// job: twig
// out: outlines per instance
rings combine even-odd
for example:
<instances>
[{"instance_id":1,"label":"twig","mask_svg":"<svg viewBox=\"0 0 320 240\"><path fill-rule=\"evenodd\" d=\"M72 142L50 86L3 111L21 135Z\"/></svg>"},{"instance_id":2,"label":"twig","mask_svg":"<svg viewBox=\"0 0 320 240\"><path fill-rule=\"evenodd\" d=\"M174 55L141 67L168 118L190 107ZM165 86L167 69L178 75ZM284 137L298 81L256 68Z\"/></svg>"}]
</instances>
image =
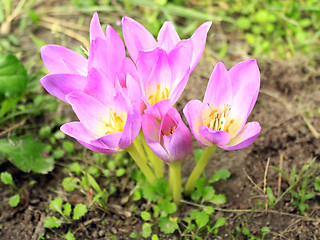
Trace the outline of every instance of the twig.
<instances>
[{"instance_id":1,"label":"twig","mask_svg":"<svg viewBox=\"0 0 320 240\"><path fill-rule=\"evenodd\" d=\"M306 221L310 221L315 222L319 221L319 219L312 218L290 213L281 212L273 210L255 210L256 213L268 213L281 215L299 218L302 220ZM214 207L214 210L218 211L236 213L251 213L252 211L252 209L226 209ZM202 205L187 201L183 200L181 200L181 202L197 207L202 208L206 208L207 206Z\"/></svg>"},{"instance_id":2,"label":"twig","mask_svg":"<svg viewBox=\"0 0 320 240\"><path fill-rule=\"evenodd\" d=\"M243 169L243 170L249 180L257 189L263 193L265 192L252 180L252 179L248 174L244 168Z\"/></svg>"},{"instance_id":3,"label":"twig","mask_svg":"<svg viewBox=\"0 0 320 240\"><path fill-rule=\"evenodd\" d=\"M264 194L266 194L266 190L267 180L267 176L270 160L270 158L268 158L266 168L265 169L264 178L263 183L264 181L264 186L263 190Z\"/></svg>"},{"instance_id":4,"label":"twig","mask_svg":"<svg viewBox=\"0 0 320 240\"><path fill-rule=\"evenodd\" d=\"M280 197L281 188L282 176L281 172L279 172L278 175L278 191L277 196ZM283 166L283 155L284 154L280 153L280 158L279 169L282 170Z\"/></svg>"},{"instance_id":5,"label":"twig","mask_svg":"<svg viewBox=\"0 0 320 240\"><path fill-rule=\"evenodd\" d=\"M88 27L83 26L76 24L75 23L66 21L52 17L46 16L41 16L40 18L40 22L41 20L47 22L48 22L52 24L56 24L57 23L64 27L67 27L73 29L82 31L86 33L88 33L89 30Z\"/></svg>"},{"instance_id":6,"label":"twig","mask_svg":"<svg viewBox=\"0 0 320 240\"><path fill-rule=\"evenodd\" d=\"M5 131L0 132L0 137L4 136L5 135L9 132L10 132L15 129L23 125L24 125L25 121L29 118L27 117L23 119L19 122L15 124L9 128L4 130Z\"/></svg>"},{"instance_id":7,"label":"twig","mask_svg":"<svg viewBox=\"0 0 320 240\"><path fill-rule=\"evenodd\" d=\"M320 135L316 129L314 127L310 121L301 113L300 115L301 115L305 123L311 132L314 136L315 138L319 138L320 136Z\"/></svg>"},{"instance_id":8,"label":"twig","mask_svg":"<svg viewBox=\"0 0 320 240\"><path fill-rule=\"evenodd\" d=\"M89 49L89 41L85 37L78 33L69 29L63 28L59 25L57 24L53 24L42 21L40 21L39 20L38 25L48 29L54 32L59 32L64 34L78 41L88 49Z\"/></svg>"}]
</instances>

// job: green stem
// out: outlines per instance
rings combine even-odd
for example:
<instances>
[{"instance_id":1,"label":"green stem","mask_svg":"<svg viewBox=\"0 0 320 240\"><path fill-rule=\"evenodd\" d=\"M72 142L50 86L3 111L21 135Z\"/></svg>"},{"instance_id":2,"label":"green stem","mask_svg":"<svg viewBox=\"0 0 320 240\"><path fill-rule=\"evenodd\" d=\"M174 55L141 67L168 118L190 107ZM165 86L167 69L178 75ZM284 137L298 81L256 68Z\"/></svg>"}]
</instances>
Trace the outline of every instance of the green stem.
<instances>
[{"instance_id":1,"label":"green stem","mask_svg":"<svg viewBox=\"0 0 320 240\"><path fill-rule=\"evenodd\" d=\"M210 147L208 147L206 148L202 155L200 159L193 170L186 184L185 189L185 194L188 196L190 196L194 189L197 181L201 175L209 161L214 152L216 151L217 147L218 146L214 145Z\"/></svg>"},{"instance_id":2,"label":"green stem","mask_svg":"<svg viewBox=\"0 0 320 240\"><path fill-rule=\"evenodd\" d=\"M154 169L155 174L157 178L161 178L164 176L163 169L163 162L150 148L147 144L145 140L144 136L141 131L140 134L140 135L143 146L147 154L148 158L150 161Z\"/></svg>"},{"instance_id":3,"label":"green stem","mask_svg":"<svg viewBox=\"0 0 320 240\"><path fill-rule=\"evenodd\" d=\"M169 167L169 179L171 194L173 195L173 199L176 204L179 205L180 205L182 197L181 178L181 167L182 161L178 161L174 162L168 163Z\"/></svg>"},{"instance_id":4,"label":"green stem","mask_svg":"<svg viewBox=\"0 0 320 240\"><path fill-rule=\"evenodd\" d=\"M138 138L136 138L136 139L133 143L135 147L141 156L143 161L146 163L147 163L147 158L144 151L142 146Z\"/></svg>"},{"instance_id":5,"label":"green stem","mask_svg":"<svg viewBox=\"0 0 320 240\"><path fill-rule=\"evenodd\" d=\"M141 170L147 179L150 184L153 184L156 178L155 178L154 174L151 170L146 162L146 161L143 160L143 158L135 146L135 142L140 140L137 137L134 141L127 149L128 152L132 158Z\"/></svg>"}]
</instances>

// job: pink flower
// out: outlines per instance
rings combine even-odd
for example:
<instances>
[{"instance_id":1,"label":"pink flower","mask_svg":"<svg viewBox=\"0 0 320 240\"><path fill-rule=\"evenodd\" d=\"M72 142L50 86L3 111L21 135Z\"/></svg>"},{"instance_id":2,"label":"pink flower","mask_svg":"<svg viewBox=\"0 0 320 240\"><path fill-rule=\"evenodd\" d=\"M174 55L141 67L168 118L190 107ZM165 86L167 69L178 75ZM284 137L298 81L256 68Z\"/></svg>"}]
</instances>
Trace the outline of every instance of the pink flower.
<instances>
[{"instance_id":1,"label":"pink flower","mask_svg":"<svg viewBox=\"0 0 320 240\"><path fill-rule=\"evenodd\" d=\"M178 100L187 83L190 73L190 61L192 53L191 43L182 44L181 42L169 53L160 48L156 48L150 51L141 51L137 59L137 65L139 76L142 95L145 102L148 107L163 100L169 99L173 105Z\"/></svg>"},{"instance_id":2,"label":"pink flower","mask_svg":"<svg viewBox=\"0 0 320 240\"><path fill-rule=\"evenodd\" d=\"M110 82L114 87L121 86L127 93L127 85L134 85L139 86L137 70L132 60L126 57L124 45L121 38L110 25L107 26L106 33L104 33L99 22L97 13L95 13L91 21L90 28L90 36L91 44L87 59L76 53L68 49L61 46L51 45L47 45L41 48L41 55L44 63L50 73L41 79L40 81L43 86L49 93L66 102L65 96L69 93L74 92L84 92L87 86L90 73L98 71L104 82ZM133 92L128 93L128 95L139 95L135 97L141 96L139 87ZM103 83L108 85L110 83Z\"/></svg>"},{"instance_id":3,"label":"pink flower","mask_svg":"<svg viewBox=\"0 0 320 240\"><path fill-rule=\"evenodd\" d=\"M147 109L142 117L142 127L144 136L148 145L159 158L166 162L170 162L183 160L187 155L189 155L192 149L192 137L190 132L186 125L183 122L180 115L176 109L172 107L170 100L165 100L158 103Z\"/></svg>"},{"instance_id":4,"label":"pink flower","mask_svg":"<svg viewBox=\"0 0 320 240\"><path fill-rule=\"evenodd\" d=\"M187 104L183 110L192 132L196 139L203 145L208 147L212 145L216 145L225 150L235 150L245 148L252 144L259 134L261 130L259 122L250 122L246 124L247 119L255 104L259 92L260 84L260 73L255 59L239 63L228 71L222 63L218 63L214 69L210 78L204 98L203 102L196 100L192 100Z\"/></svg>"},{"instance_id":5,"label":"pink flower","mask_svg":"<svg viewBox=\"0 0 320 240\"><path fill-rule=\"evenodd\" d=\"M141 115L139 106L133 103L128 103L128 100L122 94L118 92L111 97L105 98L103 102L102 102L87 94L79 92L72 92L66 95L66 100L72 107L80 121L67 123L61 127L61 131L77 140L81 144L91 150L104 153L115 153L120 151L129 147L140 131L141 125Z\"/></svg>"},{"instance_id":6,"label":"pink flower","mask_svg":"<svg viewBox=\"0 0 320 240\"><path fill-rule=\"evenodd\" d=\"M124 39L129 53L133 61L137 63L138 56L140 51L149 51L155 48L159 47L165 50L168 54L175 49L178 44L183 44L187 42L192 42L189 46L192 50L191 60L189 65L191 73L198 63L203 53L206 42L207 33L212 23L213 22L207 22L201 25L188 40L180 40L180 38L175 30L173 23L169 21L165 22L160 30L156 41L155 39L149 31L139 23L132 19L128 17L124 17L122 20L123 30Z\"/></svg>"}]
</instances>

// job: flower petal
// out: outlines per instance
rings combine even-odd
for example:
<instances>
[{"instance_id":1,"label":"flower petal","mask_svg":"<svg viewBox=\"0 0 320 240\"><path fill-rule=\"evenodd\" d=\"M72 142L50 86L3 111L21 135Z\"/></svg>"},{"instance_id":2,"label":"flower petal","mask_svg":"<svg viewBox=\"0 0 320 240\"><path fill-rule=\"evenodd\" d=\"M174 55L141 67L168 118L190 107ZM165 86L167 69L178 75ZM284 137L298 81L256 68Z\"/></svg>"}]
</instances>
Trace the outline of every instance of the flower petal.
<instances>
[{"instance_id":1,"label":"flower petal","mask_svg":"<svg viewBox=\"0 0 320 240\"><path fill-rule=\"evenodd\" d=\"M155 66L162 50L158 48L156 48L151 51L143 51L139 52L139 54L136 63L137 61L137 67L139 75L140 83L142 91L145 92L147 85L149 77Z\"/></svg>"},{"instance_id":2,"label":"flower petal","mask_svg":"<svg viewBox=\"0 0 320 240\"><path fill-rule=\"evenodd\" d=\"M171 99L166 99L168 100L163 100L157 103L156 103L148 108L144 111L145 113L154 117L160 120L168 111L172 106L173 105L170 100Z\"/></svg>"},{"instance_id":3,"label":"flower petal","mask_svg":"<svg viewBox=\"0 0 320 240\"><path fill-rule=\"evenodd\" d=\"M178 111L172 107L166 113L161 120L161 122L159 134L161 135L160 140L161 144L168 154L170 158L170 161L177 161L182 160L191 152L192 144L192 138L191 134L189 130L183 122Z\"/></svg>"},{"instance_id":4,"label":"flower petal","mask_svg":"<svg viewBox=\"0 0 320 240\"><path fill-rule=\"evenodd\" d=\"M119 142L121 138L122 134L122 132L113 132L115 133L110 133L103 136L93 141L90 142L95 145L101 144L106 146L110 149L119 149Z\"/></svg>"},{"instance_id":5,"label":"flower petal","mask_svg":"<svg viewBox=\"0 0 320 240\"><path fill-rule=\"evenodd\" d=\"M260 72L256 61L257 60L254 59L250 60L244 61L236 65L230 69L228 73L231 80L233 98L231 114L238 117L242 119L244 125L255 104L259 92L260 84Z\"/></svg>"},{"instance_id":6,"label":"flower petal","mask_svg":"<svg viewBox=\"0 0 320 240\"><path fill-rule=\"evenodd\" d=\"M111 79L110 81L107 76L102 76L100 72L96 69L95 68L91 68L88 73L86 86L83 92L95 98L101 102L101 103L106 104L110 101L110 99L114 97L116 90Z\"/></svg>"},{"instance_id":7,"label":"flower petal","mask_svg":"<svg viewBox=\"0 0 320 240\"><path fill-rule=\"evenodd\" d=\"M219 131L213 130L205 126L201 125L199 128L199 135L208 141L212 144L217 145L225 145L229 143L231 136L231 134L227 132L223 131Z\"/></svg>"},{"instance_id":8,"label":"flower petal","mask_svg":"<svg viewBox=\"0 0 320 240\"><path fill-rule=\"evenodd\" d=\"M176 88L181 82L183 78L184 78L187 72L189 72L192 55L192 50L193 46L191 41L189 40L181 40L177 45L168 55L168 58L170 66L172 73L172 88Z\"/></svg>"},{"instance_id":9,"label":"flower petal","mask_svg":"<svg viewBox=\"0 0 320 240\"><path fill-rule=\"evenodd\" d=\"M125 149L130 146L139 133L141 128L141 115L140 106L137 104L133 105L135 106L131 106L127 112L127 118L123 131L123 133L119 142L119 147L123 149Z\"/></svg>"},{"instance_id":10,"label":"flower petal","mask_svg":"<svg viewBox=\"0 0 320 240\"><path fill-rule=\"evenodd\" d=\"M168 21L166 21L161 28L158 34L157 41L158 39L158 46L166 50L167 53L169 53L176 45L180 40L180 38L178 35L172 22Z\"/></svg>"},{"instance_id":11,"label":"flower petal","mask_svg":"<svg viewBox=\"0 0 320 240\"><path fill-rule=\"evenodd\" d=\"M122 25L123 35L125 42L126 46L131 57L134 62L137 62L138 53L142 50L150 50L156 47L157 46L157 42L149 31L139 23L132 19L128 17L124 17L122 20Z\"/></svg>"},{"instance_id":12,"label":"flower petal","mask_svg":"<svg viewBox=\"0 0 320 240\"><path fill-rule=\"evenodd\" d=\"M42 59L46 67L51 74L58 73L62 73L77 74L85 76L87 75L87 69L88 63L87 59L83 57L79 54L71 50L61 46L55 45L46 45L41 47L40 51Z\"/></svg>"},{"instance_id":13,"label":"flower petal","mask_svg":"<svg viewBox=\"0 0 320 240\"><path fill-rule=\"evenodd\" d=\"M199 135L199 128L201 124L202 126L202 116L201 111L203 107L203 103L201 101L197 100L190 100L185 106L183 110L183 112L186 118L192 133L194 136L198 141L198 142L204 146L209 146L213 145L210 142Z\"/></svg>"},{"instance_id":14,"label":"flower petal","mask_svg":"<svg viewBox=\"0 0 320 240\"><path fill-rule=\"evenodd\" d=\"M212 22L210 21L201 25L193 34L190 39L193 43L193 54L191 64L191 72L192 72L199 62L204 50L206 43L207 34L212 24Z\"/></svg>"},{"instance_id":15,"label":"flower petal","mask_svg":"<svg viewBox=\"0 0 320 240\"><path fill-rule=\"evenodd\" d=\"M103 147L91 144L90 142L94 141L95 137L92 133L87 130L80 122L71 122L65 124L61 126L60 130L67 135L68 135L76 139L80 144L93 151L98 152L109 154L115 153L120 151L116 150L108 149L107 147Z\"/></svg>"},{"instance_id":16,"label":"flower petal","mask_svg":"<svg viewBox=\"0 0 320 240\"><path fill-rule=\"evenodd\" d=\"M101 27L99 19L97 12L96 11L93 15L93 16L90 23L90 42L93 42L91 41L97 38L100 38L105 39L105 35L104 32Z\"/></svg>"},{"instance_id":17,"label":"flower petal","mask_svg":"<svg viewBox=\"0 0 320 240\"><path fill-rule=\"evenodd\" d=\"M52 95L56 97L65 102L68 102L65 98L65 96L71 92L82 91L83 91L85 87L87 82L87 78L81 75L71 74L51 74L44 76L40 81L40 82L45 89Z\"/></svg>"},{"instance_id":18,"label":"flower petal","mask_svg":"<svg viewBox=\"0 0 320 240\"><path fill-rule=\"evenodd\" d=\"M170 162L170 159L167 153L164 149L160 144L159 139L159 128L160 126L156 119L152 116L145 113L142 117L142 127L144 136L146 141L148 145L151 149L158 157L167 162Z\"/></svg>"},{"instance_id":19,"label":"flower petal","mask_svg":"<svg viewBox=\"0 0 320 240\"><path fill-rule=\"evenodd\" d=\"M105 129L105 124L104 120L108 118L107 113L107 107L91 96L84 93L78 92L72 92L66 96L67 101L71 104L73 110L85 128L92 132L98 137L105 135L104 131Z\"/></svg>"},{"instance_id":20,"label":"flower petal","mask_svg":"<svg viewBox=\"0 0 320 240\"><path fill-rule=\"evenodd\" d=\"M228 72L223 63L219 62L215 67L210 77L207 88L205 94L203 102L210 105L209 107L214 109L222 108L223 110L224 105L233 103L232 102L232 88L230 79L228 76Z\"/></svg>"},{"instance_id":21,"label":"flower petal","mask_svg":"<svg viewBox=\"0 0 320 240\"><path fill-rule=\"evenodd\" d=\"M257 122L248 122L237 135L225 146L218 146L221 148L225 150L236 150L245 148L251 145L255 140L258 136L261 130L261 127L259 123Z\"/></svg>"}]
</instances>

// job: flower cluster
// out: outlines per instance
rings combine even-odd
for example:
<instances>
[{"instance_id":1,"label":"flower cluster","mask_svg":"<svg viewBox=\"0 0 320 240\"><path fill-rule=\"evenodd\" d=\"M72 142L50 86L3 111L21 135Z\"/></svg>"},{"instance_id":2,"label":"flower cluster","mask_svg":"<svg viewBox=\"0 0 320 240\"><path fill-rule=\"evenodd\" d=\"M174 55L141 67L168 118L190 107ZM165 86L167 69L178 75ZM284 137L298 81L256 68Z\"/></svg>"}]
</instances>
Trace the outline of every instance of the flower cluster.
<instances>
[{"instance_id":1,"label":"flower cluster","mask_svg":"<svg viewBox=\"0 0 320 240\"><path fill-rule=\"evenodd\" d=\"M180 114L173 106L179 98L187 83L189 77L201 58L205 47L207 34L212 22L203 23L189 39L181 40L171 22L165 22L159 32L157 40L139 23L128 17L122 18L122 28L125 46L121 38L109 24L104 32L101 26L96 12L90 23L90 48L86 50L87 58L62 46L48 45L41 48L41 55L44 63L50 74L43 77L40 81L44 88L52 95L71 105L79 121L67 123L61 127L61 131L77 140L80 144L93 151L111 154L126 149L151 183L158 177L163 177L162 161L168 163L169 167L176 170L169 172L177 175L182 162L192 151L192 136L188 128L182 120ZM192 192L196 179L200 176L216 145L225 150L234 150L248 147L257 137L261 129L258 122L245 123L255 104L259 92L260 82L260 73L255 60L247 60L236 65L228 71L222 63L218 63L214 69L209 81L203 102L192 100L186 105L183 111L194 137L204 146L211 150L204 153L201 167L197 166L187 182L186 192ZM180 191L179 186L181 179L175 178L169 182L173 185L173 191ZM180 200L179 194L173 194L176 202ZM131 58L126 56L126 47Z\"/></svg>"}]
</instances>

